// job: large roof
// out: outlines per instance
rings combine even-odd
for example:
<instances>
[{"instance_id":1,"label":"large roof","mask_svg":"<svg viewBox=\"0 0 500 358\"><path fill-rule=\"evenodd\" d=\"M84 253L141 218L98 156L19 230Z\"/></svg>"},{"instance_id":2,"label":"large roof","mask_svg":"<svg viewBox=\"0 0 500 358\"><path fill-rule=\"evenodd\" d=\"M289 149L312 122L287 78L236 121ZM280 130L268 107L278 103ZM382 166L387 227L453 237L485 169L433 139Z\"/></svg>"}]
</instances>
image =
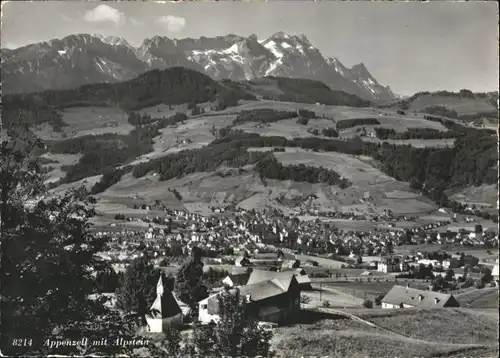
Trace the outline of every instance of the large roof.
<instances>
[{"instance_id":1,"label":"large roof","mask_svg":"<svg viewBox=\"0 0 500 358\"><path fill-rule=\"evenodd\" d=\"M382 300L383 303L387 303L395 305L403 304L421 308L441 308L448 304L458 306L458 303L452 295L440 293L432 291L425 291L403 286L395 285L386 295Z\"/></svg>"},{"instance_id":2,"label":"large roof","mask_svg":"<svg viewBox=\"0 0 500 358\"><path fill-rule=\"evenodd\" d=\"M179 304L171 292L167 290L167 291L160 295L158 295L151 307L151 316L154 318L165 318L172 317L182 312L181 308L180 308Z\"/></svg>"},{"instance_id":3,"label":"large roof","mask_svg":"<svg viewBox=\"0 0 500 358\"><path fill-rule=\"evenodd\" d=\"M249 295L251 301L259 301L285 293L288 290L285 290L277 279L271 279L273 280L262 281L250 284L240 287L240 293L243 297Z\"/></svg>"},{"instance_id":4,"label":"large roof","mask_svg":"<svg viewBox=\"0 0 500 358\"><path fill-rule=\"evenodd\" d=\"M259 270L253 270L246 285L250 285L258 282L271 280L276 279L279 284L283 289L283 290L287 292L294 277L294 271L289 271L279 272Z\"/></svg>"}]
</instances>

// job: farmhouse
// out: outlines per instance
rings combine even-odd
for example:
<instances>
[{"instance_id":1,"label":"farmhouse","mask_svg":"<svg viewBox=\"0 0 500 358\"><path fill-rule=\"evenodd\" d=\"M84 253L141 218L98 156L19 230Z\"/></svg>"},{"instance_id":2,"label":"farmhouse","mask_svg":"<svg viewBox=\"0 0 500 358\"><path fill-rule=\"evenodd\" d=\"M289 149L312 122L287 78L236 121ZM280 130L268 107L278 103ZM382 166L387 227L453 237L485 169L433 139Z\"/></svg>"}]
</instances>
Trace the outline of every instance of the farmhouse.
<instances>
[{"instance_id":1,"label":"farmhouse","mask_svg":"<svg viewBox=\"0 0 500 358\"><path fill-rule=\"evenodd\" d=\"M162 275L161 274L157 286L157 297L152 305L150 309L151 314L146 315L147 331L152 332L162 332L169 327L175 326L179 326L183 324L183 315L179 303L170 290L166 290L164 286Z\"/></svg>"},{"instance_id":2,"label":"farmhouse","mask_svg":"<svg viewBox=\"0 0 500 358\"><path fill-rule=\"evenodd\" d=\"M293 271L283 272L278 272L254 270L250 276L247 285L239 287L241 297L245 297L249 304L250 314L257 319L261 321L279 323L283 323L292 321L300 309L300 288ZM199 321L203 324L207 324L211 322L217 323L220 318L219 313L219 295L224 293L220 292L209 297L199 302ZM227 292L234 294L234 289Z\"/></svg>"},{"instance_id":3,"label":"farmhouse","mask_svg":"<svg viewBox=\"0 0 500 358\"><path fill-rule=\"evenodd\" d=\"M382 300L382 308L407 308L411 307L424 308L436 308L455 307L459 307L458 301L450 294L445 294L431 291L427 291L415 289L408 286L404 287L403 286L395 285L385 296Z\"/></svg>"}]
</instances>

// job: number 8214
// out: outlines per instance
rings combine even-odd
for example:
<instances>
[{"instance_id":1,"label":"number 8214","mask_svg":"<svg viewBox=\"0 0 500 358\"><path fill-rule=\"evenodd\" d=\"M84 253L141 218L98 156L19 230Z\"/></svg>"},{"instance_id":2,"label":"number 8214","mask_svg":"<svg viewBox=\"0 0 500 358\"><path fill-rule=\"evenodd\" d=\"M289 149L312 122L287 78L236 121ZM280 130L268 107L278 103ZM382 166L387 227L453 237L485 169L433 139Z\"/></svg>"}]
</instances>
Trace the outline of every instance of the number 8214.
<instances>
[{"instance_id":1,"label":"number 8214","mask_svg":"<svg viewBox=\"0 0 500 358\"><path fill-rule=\"evenodd\" d=\"M23 347L32 346L33 344L33 340L28 338L21 338L19 339L13 339L13 346L19 347Z\"/></svg>"}]
</instances>

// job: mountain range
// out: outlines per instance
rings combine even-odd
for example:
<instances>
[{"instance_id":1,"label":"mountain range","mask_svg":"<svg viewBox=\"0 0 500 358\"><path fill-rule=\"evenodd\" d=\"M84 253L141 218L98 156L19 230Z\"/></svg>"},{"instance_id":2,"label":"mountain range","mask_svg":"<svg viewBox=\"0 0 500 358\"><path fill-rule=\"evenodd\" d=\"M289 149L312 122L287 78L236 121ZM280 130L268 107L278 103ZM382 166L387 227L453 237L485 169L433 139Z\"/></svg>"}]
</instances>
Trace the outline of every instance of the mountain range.
<instances>
[{"instance_id":1,"label":"mountain range","mask_svg":"<svg viewBox=\"0 0 500 358\"><path fill-rule=\"evenodd\" d=\"M320 51L312 45L304 35L290 35L283 32L279 32L261 41L254 35L244 37L232 34L210 38L203 37L196 39L188 38L179 40L161 36L145 39L139 47L133 47L124 39L119 37L84 34L71 35L63 38L32 44L15 49L2 49L2 77L4 94L37 92L49 89L66 89L92 83L125 81L150 70L181 66L204 73L217 80L228 79L235 81L251 80L268 76L311 79L323 82L332 89L346 92L371 101L390 101L397 98L389 87L379 84L362 62L348 69L337 58L324 58Z\"/></svg>"}]
</instances>

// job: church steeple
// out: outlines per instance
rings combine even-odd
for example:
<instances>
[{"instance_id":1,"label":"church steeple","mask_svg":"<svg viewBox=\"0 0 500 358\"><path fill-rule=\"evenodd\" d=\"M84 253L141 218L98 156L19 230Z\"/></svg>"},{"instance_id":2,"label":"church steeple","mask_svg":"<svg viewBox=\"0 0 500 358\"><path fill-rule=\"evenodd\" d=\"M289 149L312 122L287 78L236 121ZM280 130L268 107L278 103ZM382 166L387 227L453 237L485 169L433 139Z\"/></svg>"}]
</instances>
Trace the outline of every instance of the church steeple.
<instances>
[{"instance_id":1,"label":"church steeple","mask_svg":"<svg viewBox=\"0 0 500 358\"><path fill-rule=\"evenodd\" d=\"M157 294L158 296L162 296L164 292L163 276L161 273L157 284L157 290L156 288Z\"/></svg>"}]
</instances>

